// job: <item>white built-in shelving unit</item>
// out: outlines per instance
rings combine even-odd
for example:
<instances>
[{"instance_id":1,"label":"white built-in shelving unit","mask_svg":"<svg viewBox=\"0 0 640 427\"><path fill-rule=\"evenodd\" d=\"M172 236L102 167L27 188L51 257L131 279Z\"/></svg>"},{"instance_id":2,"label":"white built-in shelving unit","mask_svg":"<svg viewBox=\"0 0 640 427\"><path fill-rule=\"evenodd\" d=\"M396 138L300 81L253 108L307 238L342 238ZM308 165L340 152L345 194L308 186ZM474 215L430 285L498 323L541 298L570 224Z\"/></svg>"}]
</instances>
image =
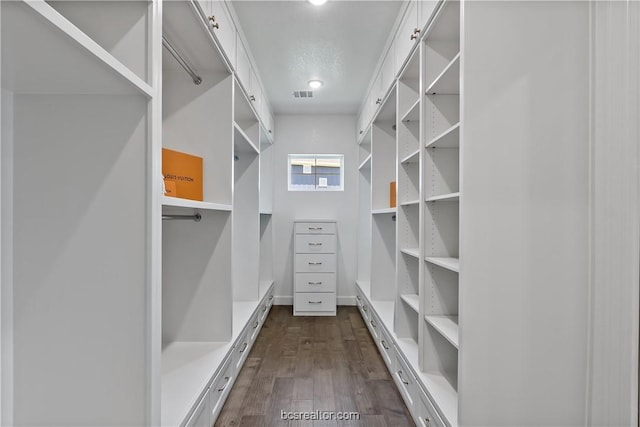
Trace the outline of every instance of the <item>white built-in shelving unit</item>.
<instances>
[{"instance_id":1,"label":"white built-in shelving unit","mask_svg":"<svg viewBox=\"0 0 640 427\"><path fill-rule=\"evenodd\" d=\"M240 32L227 3L218 1L20 1L0 2L2 102L1 151L2 320L1 425L213 425L273 301L272 230L271 222L273 117L251 60L238 67L234 51ZM203 158L203 201L163 196L161 175L162 147ZM213 13L225 24L215 26Z\"/></svg>"}]
</instances>

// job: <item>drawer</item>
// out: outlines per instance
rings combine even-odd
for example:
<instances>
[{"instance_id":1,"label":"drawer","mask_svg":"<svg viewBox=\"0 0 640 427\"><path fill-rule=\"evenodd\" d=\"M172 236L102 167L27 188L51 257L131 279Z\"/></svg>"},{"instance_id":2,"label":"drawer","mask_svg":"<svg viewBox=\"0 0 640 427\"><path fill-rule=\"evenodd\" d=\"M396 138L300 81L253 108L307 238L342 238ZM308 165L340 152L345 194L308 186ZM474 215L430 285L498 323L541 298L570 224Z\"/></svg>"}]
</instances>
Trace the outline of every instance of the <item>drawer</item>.
<instances>
[{"instance_id":1,"label":"drawer","mask_svg":"<svg viewBox=\"0 0 640 427\"><path fill-rule=\"evenodd\" d=\"M336 293L297 293L295 295L295 307L296 311L327 311L331 312L336 310Z\"/></svg>"},{"instance_id":2,"label":"drawer","mask_svg":"<svg viewBox=\"0 0 640 427\"><path fill-rule=\"evenodd\" d=\"M298 234L296 236L295 247L296 253L336 253L336 235L320 235Z\"/></svg>"},{"instance_id":3,"label":"drawer","mask_svg":"<svg viewBox=\"0 0 640 427\"><path fill-rule=\"evenodd\" d=\"M380 333L381 325L380 325L376 315L372 312L370 312L370 314L369 318L367 322L367 325L372 336L374 340L374 342L378 342L380 338Z\"/></svg>"},{"instance_id":4,"label":"drawer","mask_svg":"<svg viewBox=\"0 0 640 427\"><path fill-rule=\"evenodd\" d=\"M396 366L394 374L394 379L405 401L405 403L410 413L414 414L414 403L416 384L412 373L400 352L396 348Z\"/></svg>"},{"instance_id":5,"label":"drawer","mask_svg":"<svg viewBox=\"0 0 640 427\"><path fill-rule=\"evenodd\" d=\"M249 341L250 341L249 345L251 346L257 337L260 331L262 322L261 321L261 313L259 308L258 310L253 316L251 320L248 325L249 337Z\"/></svg>"},{"instance_id":6,"label":"drawer","mask_svg":"<svg viewBox=\"0 0 640 427\"><path fill-rule=\"evenodd\" d=\"M244 363L250 351L251 346L250 345L249 334L249 330L245 329L241 335L240 339L238 340L234 349L234 355L235 371L238 372Z\"/></svg>"},{"instance_id":7,"label":"drawer","mask_svg":"<svg viewBox=\"0 0 640 427\"><path fill-rule=\"evenodd\" d=\"M269 309L273 306L274 300L273 291L271 291L265 300Z\"/></svg>"},{"instance_id":8,"label":"drawer","mask_svg":"<svg viewBox=\"0 0 640 427\"><path fill-rule=\"evenodd\" d=\"M418 398L416 400L416 406L417 404L416 413L418 418L417 427L445 427L445 425L432 404L431 401L422 388L418 386L417 389Z\"/></svg>"},{"instance_id":9,"label":"drawer","mask_svg":"<svg viewBox=\"0 0 640 427\"><path fill-rule=\"evenodd\" d=\"M259 319L261 324L263 324L268 314L270 306L266 299L261 304L259 310Z\"/></svg>"},{"instance_id":10,"label":"drawer","mask_svg":"<svg viewBox=\"0 0 640 427\"><path fill-rule=\"evenodd\" d=\"M388 368L390 372L393 372L395 365L395 353L393 349L393 344L389 337L388 332L383 328L381 328L378 344L379 349L384 361Z\"/></svg>"},{"instance_id":11,"label":"drawer","mask_svg":"<svg viewBox=\"0 0 640 427\"><path fill-rule=\"evenodd\" d=\"M336 277L335 273L296 273L295 278L295 292L335 292L336 288Z\"/></svg>"},{"instance_id":12,"label":"drawer","mask_svg":"<svg viewBox=\"0 0 640 427\"><path fill-rule=\"evenodd\" d=\"M295 222L295 234L336 234L336 224L333 222Z\"/></svg>"},{"instance_id":13,"label":"drawer","mask_svg":"<svg viewBox=\"0 0 640 427\"><path fill-rule=\"evenodd\" d=\"M295 257L295 268L296 273L317 272L336 272L336 256L333 254L297 254Z\"/></svg>"},{"instance_id":14,"label":"drawer","mask_svg":"<svg viewBox=\"0 0 640 427\"><path fill-rule=\"evenodd\" d=\"M232 386L234 378L235 366L233 362L233 357L227 357L219 373L213 381L209 394L210 398L209 405L211 415L210 426L214 423L218 416L221 410L225 400Z\"/></svg>"}]
</instances>

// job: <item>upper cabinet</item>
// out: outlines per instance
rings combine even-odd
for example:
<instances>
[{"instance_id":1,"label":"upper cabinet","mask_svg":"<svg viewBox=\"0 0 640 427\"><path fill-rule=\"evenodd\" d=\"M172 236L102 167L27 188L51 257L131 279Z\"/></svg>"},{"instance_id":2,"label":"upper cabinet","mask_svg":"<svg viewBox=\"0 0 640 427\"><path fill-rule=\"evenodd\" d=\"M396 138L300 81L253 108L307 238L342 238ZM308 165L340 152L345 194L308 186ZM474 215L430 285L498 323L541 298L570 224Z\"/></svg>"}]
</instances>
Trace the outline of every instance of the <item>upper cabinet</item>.
<instances>
[{"instance_id":1,"label":"upper cabinet","mask_svg":"<svg viewBox=\"0 0 640 427\"><path fill-rule=\"evenodd\" d=\"M235 37L236 29L227 6L225 2L217 0L197 0L213 32L231 67L235 68L236 64L235 51L235 45L236 41Z\"/></svg>"},{"instance_id":2,"label":"upper cabinet","mask_svg":"<svg viewBox=\"0 0 640 427\"><path fill-rule=\"evenodd\" d=\"M235 24L232 6L224 0L196 0L203 17L208 23L210 29L220 49L226 58L231 71L234 71L241 86L259 118L269 138L273 141L274 130L272 114L265 96L265 91L261 84L258 74L252 63L250 53L243 40L241 29Z\"/></svg>"},{"instance_id":3,"label":"upper cabinet","mask_svg":"<svg viewBox=\"0 0 640 427\"><path fill-rule=\"evenodd\" d=\"M435 0L409 0L401 13L402 18L392 34L388 50L383 53L384 59L373 78L371 87L359 114L357 122L357 135L358 141L363 135L382 104L386 95L394 84L396 78L401 71L407 59L414 48L423 37L426 29L441 1Z\"/></svg>"}]
</instances>

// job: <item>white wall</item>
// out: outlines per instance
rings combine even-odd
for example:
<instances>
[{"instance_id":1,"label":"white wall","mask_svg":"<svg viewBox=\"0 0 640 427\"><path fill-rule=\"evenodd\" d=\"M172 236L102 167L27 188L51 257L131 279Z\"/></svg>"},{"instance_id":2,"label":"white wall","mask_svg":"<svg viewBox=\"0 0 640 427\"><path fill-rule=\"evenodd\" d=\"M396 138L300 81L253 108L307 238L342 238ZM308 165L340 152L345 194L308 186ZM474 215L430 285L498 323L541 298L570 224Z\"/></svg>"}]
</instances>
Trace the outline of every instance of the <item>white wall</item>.
<instances>
[{"instance_id":1,"label":"white wall","mask_svg":"<svg viewBox=\"0 0 640 427\"><path fill-rule=\"evenodd\" d=\"M274 272L276 304L292 304L293 288L293 223L294 219L317 218L336 218L338 228L338 281L337 288L338 304L354 304L356 268L357 260L356 256L358 193L358 147L354 139L356 132L356 117L349 115L285 115L276 117L276 140L273 146L273 175L274 195L273 204L274 238ZM345 158L344 192L288 192L287 155L296 153L344 154Z\"/></svg>"}]
</instances>

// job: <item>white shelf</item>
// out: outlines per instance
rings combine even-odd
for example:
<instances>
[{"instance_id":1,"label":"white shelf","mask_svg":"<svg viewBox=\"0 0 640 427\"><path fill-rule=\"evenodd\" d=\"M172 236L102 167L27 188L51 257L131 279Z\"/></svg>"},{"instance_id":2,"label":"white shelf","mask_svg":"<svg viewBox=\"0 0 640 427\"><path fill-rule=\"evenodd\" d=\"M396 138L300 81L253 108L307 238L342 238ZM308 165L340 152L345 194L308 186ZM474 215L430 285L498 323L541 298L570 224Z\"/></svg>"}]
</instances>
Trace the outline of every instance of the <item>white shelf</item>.
<instances>
[{"instance_id":1,"label":"white shelf","mask_svg":"<svg viewBox=\"0 0 640 427\"><path fill-rule=\"evenodd\" d=\"M426 257L425 260L430 263L441 267L454 272L459 272L459 259L451 257Z\"/></svg>"},{"instance_id":2,"label":"white shelf","mask_svg":"<svg viewBox=\"0 0 640 427\"><path fill-rule=\"evenodd\" d=\"M455 202L459 201L460 192L456 192L454 193L445 194L431 197L430 197L426 199L426 202L447 201L455 201Z\"/></svg>"},{"instance_id":3,"label":"white shelf","mask_svg":"<svg viewBox=\"0 0 640 427\"><path fill-rule=\"evenodd\" d=\"M426 94L430 95L437 94L435 95L446 94L459 95L460 89L460 53L458 53L439 75L435 79L426 91Z\"/></svg>"},{"instance_id":4,"label":"white shelf","mask_svg":"<svg viewBox=\"0 0 640 427\"><path fill-rule=\"evenodd\" d=\"M407 112L401 116L401 122L411 122L418 121L419 119L420 107L419 109L420 103L420 99L418 98L409 108Z\"/></svg>"},{"instance_id":5,"label":"white shelf","mask_svg":"<svg viewBox=\"0 0 640 427\"><path fill-rule=\"evenodd\" d=\"M370 168L371 164L371 160L372 156L370 153L363 161L359 166L359 170Z\"/></svg>"},{"instance_id":6,"label":"white shelf","mask_svg":"<svg viewBox=\"0 0 640 427\"><path fill-rule=\"evenodd\" d=\"M408 206L417 205L421 202L418 200L410 200L412 201L408 201L400 203L401 206Z\"/></svg>"},{"instance_id":7,"label":"white shelf","mask_svg":"<svg viewBox=\"0 0 640 427\"><path fill-rule=\"evenodd\" d=\"M398 347L399 347L407 361L413 368L414 372L420 372L419 365L419 351L417 342L411 338L399 338L394 334L394 338Z\"/></svg>"},{"instance_id":8,"label":"white shelf","mask_svg":"<svg viewBox=\"0 0 640 427\"><path fill-rule=\"evenodd\" d=\"M421 380L436 406L448 421L451 426L458 426L458 394L456 390L441 373L433 372L421 372L418 370L418 374Z\"/></svg>"},{"instance_id":9,"label":"white shelf","mask_svg":"<svg viewBox=\"0 0 640 427\"><path fill-rule=\"evenodd\" d=\"M420 150L419 148L417 149L411 153L410 153L401 160L401 164L415 163L419 163L420 155Z\"/></svg>"},{"instance_id":10,"label":"white shelf","mask_svg":"<svg viewBox=\"0 0 640 427\"><path fill-rule=\"evenodd\" d=\"M458 122L447 129L439 135L435 137L429 142L426 144L426 148L459 148L459 133L460 123Z\"/></svg>"},{"instance_id":11,"label":"white shelf","mask_svg":"<svg viewBox=\"0 0 640 427\"><path fill-rule=\"evenodd\" d=\"M401 252L405 254L413 257L418 258L420 257L418 248L410 248L412 249L406 248L408 249L401 249Z\"/></svg>"},{"instance_id":12,"label":"white shelf","mask_svg":"<svg viewBox=\"0 0 640 427\"><path fill-rule=\"evenodd\" d=\"M214 203L208 202L198 201L174 197L162 196L162 206L189 208L204 210L232 211L232 205Z\"/></svg>"},{"instance_id":13,"label":"white shelf","mask_svg":"<svg viewBox=\"0 0 640 427\"><path fill-rule=\"evenodd\" d=\"M272 211L261 210L260 213L260 215L272 215Z\"/></svg>"},{"instance_id":14,"label":"white shelf","mask_svg":"<svg viewBox=\"0 0 640 427\"><path fill-rule=\"evenodd\" d=\"M401 299L411 308L417 313L419 312L419 299L418 295L414 294L401 294Z\"/></svg>"},{"instance_id":15,"label":"white shelf","mask_svg":"<svg viewBox=\"0 0 640 427\"><path fill-rule=\"evenodd\" d=\"M180 425L184 418L196 403L207 386L209 381L213 377L232 346L232 342L174 342L162 350L161 362L162 368L161 391L161 426L175 426Z\"/></svg>"},{"instance_id":16,"label":"white shelf","mask_svg":"<svg viewBox=\"0 0 640 427\"><path fill-rule=\"evenodd\" d=\"M397 208L384 208L380 209L373 209L372 211L372 215L387 214L393 214L397 213Z\"/></svg>"},{"instance_id":17,"label":"white shelf","mask_svg":"<svg viewBox=\"0 0 640 427\"><path fill-rule=\"evenodd\" d=\"M458 316L425 316L425 320L448 341L457 349L459 348L459 339Z\"/></svg>"},{"instance_id":18,"label":"white shelf","mask_svg":"<svg viewBox=\"0 0 640 427\"><path fill-rule=\"evenodd\" d=\"M52 7L43 0L20 2L3 2L3 33L11 36L3 38L2 44L3 68L3 87L17 93L50 94L122 94L126 95L142 94L149 98L153 96L155 90Z\"/></svg>"},{"instance_id":19,"label":"white shelf","mask_svg":"<svg viewBox=\"0 0 640 427\"><path fill-rule=\"evenodd\" d=\"M259 154L259 150L255 143L251 139L245 132L235 121L233 125L234 129L234 145L236 153L246 153Z\"/></svg>"}]
</instances>

